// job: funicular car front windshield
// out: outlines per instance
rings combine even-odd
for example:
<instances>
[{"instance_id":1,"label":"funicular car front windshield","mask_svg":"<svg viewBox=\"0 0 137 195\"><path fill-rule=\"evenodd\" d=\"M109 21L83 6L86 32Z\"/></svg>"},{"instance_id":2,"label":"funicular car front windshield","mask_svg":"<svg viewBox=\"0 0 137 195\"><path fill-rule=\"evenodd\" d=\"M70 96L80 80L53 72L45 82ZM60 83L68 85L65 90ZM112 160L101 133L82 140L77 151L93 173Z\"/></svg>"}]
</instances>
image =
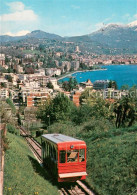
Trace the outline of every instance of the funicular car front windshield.
<instances>
[{"instance_id":1,"label":"funicular car front windshield","mask_svg":"<svg viewBox=\"0 0 137 195\"><path fill-rule=\"evenodd\" d=\"M76 150L68 150L67 153L67 162L78 162L78 152L80 151Z\"/></svg>"},{"instance_id":2,"label":"funicular car front windshield","mask_svg":"<svg viewBox=\"0 0 137 195\"><path fill-rule=\"evenodd\" d=\"M78 162L78 159L80 163L81 162L85 161L85 149L81 149L79 150L69 150L65 151L65 150L60 151L60 163L66 163L66 153L67 155L67 163L76 162Z\"/></svg>"}]
</instances>

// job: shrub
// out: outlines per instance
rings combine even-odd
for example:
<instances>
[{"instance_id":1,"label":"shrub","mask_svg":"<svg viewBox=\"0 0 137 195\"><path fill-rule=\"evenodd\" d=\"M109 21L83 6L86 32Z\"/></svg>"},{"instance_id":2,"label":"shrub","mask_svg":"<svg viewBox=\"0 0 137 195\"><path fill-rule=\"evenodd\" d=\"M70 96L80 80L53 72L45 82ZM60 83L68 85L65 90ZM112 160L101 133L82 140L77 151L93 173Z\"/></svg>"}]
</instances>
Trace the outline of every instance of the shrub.
<instances>
[{"instance_id":1,"label":"shrub","mask_svg":"<svg viewBox=\"0 0 137 195\"><path fill-rule=\"evenodd\" d=\"M13 125L9 124L7 124L7 130L11 133L17 135L19 135L19 130L16 129Z\"/></svg>"},{"instance_id":2,"label":"shrub","mask_svg":"<svg viewBox=\"0 0 137 195\"><path fill-rule=\"evenodd\" d=\"M6 103L10 105L9 106L11 107L13 113L16 113L16 109L11 99L9 97L7 100L6 98Z\"/></svg>"}]
</instances>

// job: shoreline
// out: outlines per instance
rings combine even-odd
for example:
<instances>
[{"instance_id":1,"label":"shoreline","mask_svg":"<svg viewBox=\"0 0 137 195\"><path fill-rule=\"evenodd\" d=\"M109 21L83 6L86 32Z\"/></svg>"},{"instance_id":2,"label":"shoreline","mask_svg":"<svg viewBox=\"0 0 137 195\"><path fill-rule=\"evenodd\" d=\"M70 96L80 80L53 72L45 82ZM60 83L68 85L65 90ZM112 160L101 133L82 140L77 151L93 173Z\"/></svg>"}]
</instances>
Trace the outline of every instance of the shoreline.
<instances>
[{"instance_id":1,"label":"shoreline","mask_svg":"<svg viewBox=\"0 0 137 195\"><path fill-rule=\"evenodd\" d=\"M108 69L103 68L103 69L89 70L80 70L70 73L67 74L57 79L57 81L61 80L69 76L71 76L76 73L90 72L95 71L104 71Z\"/></svg>"}]
</instances>

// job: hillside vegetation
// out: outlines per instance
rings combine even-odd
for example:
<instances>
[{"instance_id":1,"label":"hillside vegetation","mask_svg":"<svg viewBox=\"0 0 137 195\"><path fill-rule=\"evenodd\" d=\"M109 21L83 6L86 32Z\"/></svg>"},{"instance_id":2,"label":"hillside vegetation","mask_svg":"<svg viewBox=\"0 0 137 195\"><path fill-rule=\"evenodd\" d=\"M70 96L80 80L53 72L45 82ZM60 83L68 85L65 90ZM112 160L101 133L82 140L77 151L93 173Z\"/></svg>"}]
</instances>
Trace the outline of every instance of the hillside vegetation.
<instances>
[{"instance_id":1,"label":"hillside vegetation","mask_svg":"<svg viewBox=\"0 0 137 195\"><path fill-rule=\"evenodd\" d=\"M42 168L33 155L29 148L24 139L18 136L14 135L10 133L7 133L7 137L9 142L9 148L6 152L5 156L5 160L4 181L4 195L10 194L17 195L32 195L36 194L43 195L48 195L52 193L53 195L57 195L58 191L57 187L53 185L53 182L46 171Z\"/></svg>"},{"instance_id":2,"label":"hillside vegetation","mask_svg":"<svg viewBox=\"0 0 137 195\"><path fill-rule=\"evenodd\" d=\"M65 134L70 135L76 137L85 141L87 145L87 174L88 172L87 180L88 184L100 195L109 195L107 194L116 195L128 195L132 192L137 188L137 149L136 151L137 145L137 124L131 127L115 129L110 129L109 122L108 124L103 121L89 121L79 125L73 126L72 123L56 123L51 126L50 129L51 132L56 132Z\"/></svg>"},{"instance_id":3,"label":"hillside vegetation","mask_svg":"<svg viewBox=\"0 0 137 195\"><path fill-rule=\"evenodd\" d=\"M110 102L94 96L88 96L88 92L86 90L81 97L81 104L78 108L73 105L67 97L61 94L57 96L52 100L47 101L44 106L40 107L36 117L40 118L48 127L49 133L60 133L72 136L81 139L85 141L87 145L87 173L88 171L87 181L97 194L102 195L128 195L132 193L136 190L137 186L137 153L136 149L137 145L137 104L136 97L125 97L110 104ZM48 122L50 117L50 123Z\"/></svg>"},{"instance_id":4,"label":"hillside vegetation","mask_svg":"<svg viewBox=\"0 0 137 195\"><path fill-rule=\"evenodd\" d=\"M131 127L133 128L128 128L124 130L122 129L118 131L114 130L110 131L105 134L96 135L97 139L93 140L93 136L85 136L81 135L80 137L86 141L88 150L87 151L87 165L88 177L87 179L89 183L99 194L104 195L109 195L107 194L116 195L128 195L136 189L137 185L137 149L136 151L137 145L137 127Z\"/></svg>"}]
</instances>

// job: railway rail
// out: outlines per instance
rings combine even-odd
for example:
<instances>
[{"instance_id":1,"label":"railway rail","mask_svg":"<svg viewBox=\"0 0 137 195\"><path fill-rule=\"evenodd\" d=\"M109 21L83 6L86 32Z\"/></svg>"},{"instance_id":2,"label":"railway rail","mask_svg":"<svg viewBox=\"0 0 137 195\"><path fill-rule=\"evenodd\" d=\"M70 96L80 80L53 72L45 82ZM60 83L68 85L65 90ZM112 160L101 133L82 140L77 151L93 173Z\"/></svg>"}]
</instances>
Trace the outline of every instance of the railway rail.
<instances>
[{"instance_id":1,"label":"railway rail","mask_svg":"<svg viewBox=\"0 0 137 195\"><path fill-rule=\"evenodd\" d=\"M30 136L26 130L25 132L25 129L21 127L20 126L20 131L21 135L25 138L30 148L38 160L40 164L41 162L42 164L41 151L41 147L39 143L31 137Z\"/></svg>"},{"instance_id":2,"label":"railway rail","mask_svg":"<svg viewBox=\"0 0 137 195\"><path fill-rule=\"evenodd\" d=\"M61 195L69 195L67 194L74 195L96 195L89 189L88 188L88 187L80 181L78 180L72 185L70 184L69 186L65 186L60 188L60 190L59 190Z\"/></svg>"},{"instance_id":3,"label":"railway rail","mask_svg":"<svg viewBox=\"0 0 137 195\"><path fill-rule=\"evenodd\" d=\"M95 195L84 183L78 180L75 183L68 185L63 184L62 188L61 186L59 192L62 195ZM42 163L41 152L41 145L35 140L31 137L30 136L26 130L22 127L20 127L20 131L21 135L25 138L30 148L34 154L37 159L39 163Z\"/></svg>"}]
</instances>

